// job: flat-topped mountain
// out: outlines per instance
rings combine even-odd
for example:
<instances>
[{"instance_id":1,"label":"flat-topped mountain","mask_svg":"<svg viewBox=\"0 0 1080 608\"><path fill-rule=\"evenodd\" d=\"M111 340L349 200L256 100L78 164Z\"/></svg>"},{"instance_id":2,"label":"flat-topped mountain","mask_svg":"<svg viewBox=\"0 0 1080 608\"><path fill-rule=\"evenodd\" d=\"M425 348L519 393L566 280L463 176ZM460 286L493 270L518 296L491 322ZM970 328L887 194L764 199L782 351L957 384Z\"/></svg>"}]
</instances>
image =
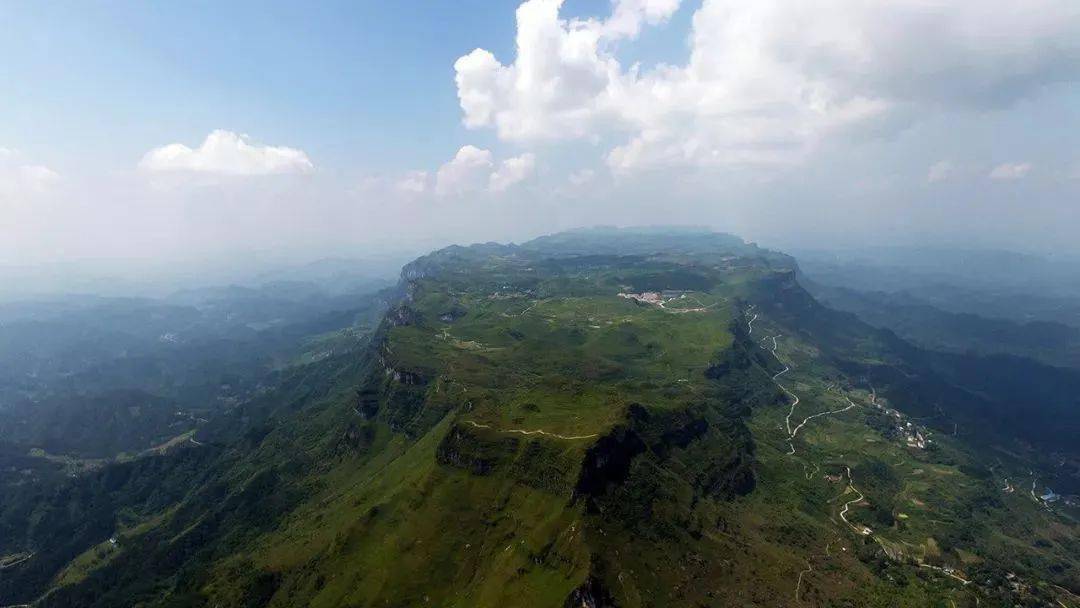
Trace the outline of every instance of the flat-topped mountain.
<instances>
[{"instance_id":1,"label":"flat-topped mountain","mask_svg":"<svg viewBox=\"0 0 1080 608\"><path fill-rule=\"evenodd\" d=\"M1077 421L1072 371L1035 366L1028 378L1002 378L995 359L931 353L820 304L801 287L793 258L705 230L593 230L552 235L519 245L488 244L442 249L406 265L383 318L362 349L298 366L227 418L175 450L102 468L46 498L26 536L2 542L9 559L0 575L0 599L51 606L730 606L993 606L1073 604L1080 589L1077 511L1065 494L1075 474L1057 464L1077 460L1068 436ZM80 510L95 510L94 527L79 521Z\"/></svg>"}]
</instances>

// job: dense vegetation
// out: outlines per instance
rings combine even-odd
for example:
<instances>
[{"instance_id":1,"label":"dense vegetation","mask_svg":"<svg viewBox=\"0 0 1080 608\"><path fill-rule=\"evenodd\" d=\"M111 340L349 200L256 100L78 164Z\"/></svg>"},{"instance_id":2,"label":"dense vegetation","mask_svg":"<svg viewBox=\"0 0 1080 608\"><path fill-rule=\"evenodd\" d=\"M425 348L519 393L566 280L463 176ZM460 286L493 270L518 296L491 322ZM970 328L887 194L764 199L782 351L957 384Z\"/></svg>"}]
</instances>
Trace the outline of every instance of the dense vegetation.
<instances>
[{"instance_id":1,"label":"dense vegetation","mask_svg":"<svg viewBox=\"0 0 1080 608\"><path fill-rule=\"evenodd\" d=\"M623 231L607 229L554 235L519 246L490 244L441 250L405 266L394 303L368 338L326 357L300 358L174 448L85 472L45 493L27 485L0 506L0 602L64 606L800 606L1004 606L1073 603L1080 592L1080 543L1074 507L1041 499L1047 477L1074 478L1058 464L1076 449L1053 423L1074 424L1070 377L1040 372L1005 376L993 359L931 353L818 304L797 282L794 260L730 237L697 231Z\"/></svg>"},{"instance_id":2,"label":"dense vegetation","mask_svg":"<svg viewBox=\"0 0 1080 608\"><path fill-rule=\"evenodd\" d=\"M40 449L54 456L84 459L108 459L123 453L135 454L159 445L250 399L271 382L274 372L347 347L376 320L379 299L368 299L376 284L348 295L332 295L315 286L277 283L257 288L237 287L181 292L164 299L67 297L41 301L0 305L0 444L26 449Z\"/></svg>"}]
</instances>

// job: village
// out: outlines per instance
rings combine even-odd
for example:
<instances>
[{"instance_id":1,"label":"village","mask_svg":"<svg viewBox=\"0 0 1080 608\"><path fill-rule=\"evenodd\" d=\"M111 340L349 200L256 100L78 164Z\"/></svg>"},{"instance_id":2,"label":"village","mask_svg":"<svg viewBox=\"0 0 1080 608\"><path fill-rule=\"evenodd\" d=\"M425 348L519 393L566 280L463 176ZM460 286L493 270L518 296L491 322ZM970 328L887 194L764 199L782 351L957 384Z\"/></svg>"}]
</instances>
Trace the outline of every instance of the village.
<instances>
[{"instance_id":1,"label":"village","mask_svg":"<svg viewBox=\"0 0 1080 608\"><path fill-rule=\"evenodd\" d=\"M697 294L687 291L669 289L660 291L646 291L638 293L630 292L619 292L618 296L644 305L655 306L668 312L677 313L703 312L715 307L726 299L722 297L710 304L705 304L698 295L704 297L708 294Z\"/></svg>"},{"instance_id":2,"label":"village","mask_svg":"<svg viewBox=\"0 0 1080 608\"><path fill-rule=\"evenodd\" d=\"M933 442L929 437L929 431L910 421L899 411L878 402L876 391L871 390L870 401L872 406L882 413L890 417L895 423L893 430L897 436L901 438L909 448L925 450Z\"/></svg>"}]
</instances>

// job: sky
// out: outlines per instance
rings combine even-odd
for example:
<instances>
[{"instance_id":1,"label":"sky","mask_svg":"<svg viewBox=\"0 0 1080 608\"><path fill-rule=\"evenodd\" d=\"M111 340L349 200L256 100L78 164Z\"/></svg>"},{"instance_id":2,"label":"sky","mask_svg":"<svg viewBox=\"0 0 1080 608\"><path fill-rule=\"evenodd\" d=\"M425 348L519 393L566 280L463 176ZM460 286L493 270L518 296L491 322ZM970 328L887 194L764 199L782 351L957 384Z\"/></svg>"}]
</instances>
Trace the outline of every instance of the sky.
<instances>
[{"instance_id":1,"label":"sky","mask_svg":"<svg viewBox=\"0 0 1080 608\"><path fill-rule=\"evenodd\" d=\"M0 2L0 268L93 263L122 269L223 263L255 257L298 261L375 251L419 251L454 242L511 241L584 225L692 224L711 227L779 248L882 245L983 246L1047 252L1080 252L1080 4L1072 0L927 0L786 2L779 0L456 0L452 2Z\"/></svg>"}]
</instances>

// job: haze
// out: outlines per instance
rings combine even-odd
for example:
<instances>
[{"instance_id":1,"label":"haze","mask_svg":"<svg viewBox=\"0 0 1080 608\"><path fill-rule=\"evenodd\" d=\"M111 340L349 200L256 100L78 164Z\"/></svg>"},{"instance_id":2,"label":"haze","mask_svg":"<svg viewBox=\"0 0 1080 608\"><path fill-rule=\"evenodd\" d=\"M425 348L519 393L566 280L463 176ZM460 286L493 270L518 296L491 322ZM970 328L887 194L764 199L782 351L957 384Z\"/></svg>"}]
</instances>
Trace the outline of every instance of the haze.
<instances>
[{"instance_id":1,"label":"haze","mask_svg":"<svg viewBox=\"0 0 1080 608\"><path fill-rule=\"evenodd\" d=\"M518 240L580 225L694 224L731 232L771 246L813 248L891 245L926 245L1075 253L1080 183L1080 4L1067 0L960 2L823 2L632 0L532 0L522 3L467 0L449 3L292 3L112 4L6 2L0 9L0 258L10 287L17 277L95 272L125 274L303 262L338 255L406 257L451 242Z\"/></svg>"},{"instance_id":2,"label":"haze","mask_svg":"<svg viewBox=\"0 0 1080 608\"><path fill-rule=\"evenodd\" d=\"M0 0L0 608L566 608L887 606L973 608L1080 605L1080 0L171 0Z\"/></svg>"}]
</instances>

